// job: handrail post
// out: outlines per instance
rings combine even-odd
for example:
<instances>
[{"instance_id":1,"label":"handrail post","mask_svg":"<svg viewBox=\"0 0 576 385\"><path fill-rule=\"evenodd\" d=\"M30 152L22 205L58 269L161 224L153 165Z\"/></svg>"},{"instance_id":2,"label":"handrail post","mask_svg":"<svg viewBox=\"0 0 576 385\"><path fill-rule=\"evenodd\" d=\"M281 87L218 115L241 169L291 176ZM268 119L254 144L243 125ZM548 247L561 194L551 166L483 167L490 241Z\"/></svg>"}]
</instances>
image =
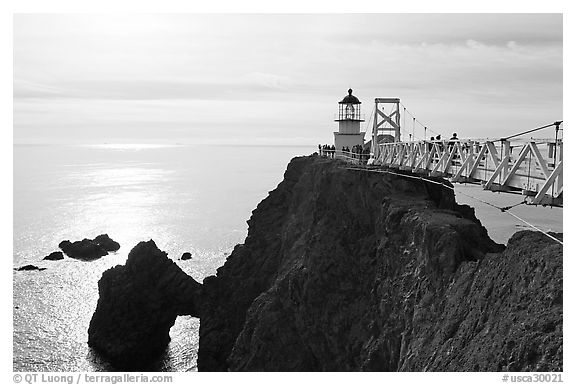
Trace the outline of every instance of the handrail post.
<instances>
[{"instance_id":1,"label":"handrail post","mask_svg":"<svg viewBox=\"0 0 576 385\"><path fill-rule=\"evenodd\" d=\"M506 179L508 173L509 167L509 157L511 154L510 141L506 140L501 140L502 145L503 149L503 153L501 155L501 160L508 159L502 170L500 177L500 182L499 182L501 185L501 181Z\"/></svg>"},{"instance_id":2,"label":"handrail post","mask_svg":"<svg viewBox=\"0 0 576 385\"><path fill-rule=\"evenodd\" d=\"M378 140L378 127L377 123L378 109L378 102L376 98L375 102L374 115L373 123L372 142L372 148L373 156L375 160L379 158L380 154L380 150Z\"/></svg>"},{"instance_id":3,"label":"handrail post","mask_svg":"<svg viewBox=\"0 0 576 385\"><path fill-rule=\"evenodd\" d=\"M554 123L555 127L555 140L553 158L553 170L556 168L557 156L558 139L559 127L561 123L559 120ZM555 183L552 184L551 193L552 197L555 197Z\"/></svg>"}]
</instances>

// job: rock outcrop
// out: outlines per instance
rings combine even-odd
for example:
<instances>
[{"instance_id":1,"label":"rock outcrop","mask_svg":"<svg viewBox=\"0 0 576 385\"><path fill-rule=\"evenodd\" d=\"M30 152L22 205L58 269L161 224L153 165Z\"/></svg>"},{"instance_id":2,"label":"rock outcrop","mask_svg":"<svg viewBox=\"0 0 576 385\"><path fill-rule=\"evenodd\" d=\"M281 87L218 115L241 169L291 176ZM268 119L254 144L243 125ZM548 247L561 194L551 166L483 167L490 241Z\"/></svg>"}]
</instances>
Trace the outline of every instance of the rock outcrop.
<instances>
[{"instance_id":1,"label":"rock outcrop","mask_svg":"<svg viewBox=\"0 0 576 385\"><path fill-rule=\"evenodd\" d=\"M16 268L13 269L16 271L41 271L46 270L46 268L42 268L34 265L29 264Z\"/></svg>"},{"instance_id":2,"label":"rock outcrop","mask_svg":"<svg viewBox=\"0 0 576 385\"><path fill-rule=\"evenodd\" d=\"M180 270L152 241L140 243L131 251L125 266L117 266L105 272L99 282L100 298L89 328L89 344L110 358L121 369L139 369L165 349L176 316L186 314L201 318L197 369L206 371L563 371L562 318L562 246L540 233L525 231L514 234L506 248L492 241L470 207L456 204L450 184L440 179L426 181L394 174L354 169L343 163L314 156L292 159L281 182L253 211L245 243L236 246L216 275L205 278L202 286Z\"/></svg>"},{"instance_id":3,"label":"rock outcrop","mask_svg":"<svg viewBox=\"0 0 576 385\"><path fill-rule=\"evenodd\" d=\"M106 357L119 369L128 370L145 370L147 364L165 350L170 340L169 331L178 315L198 316L197 304L201 285L181 270L173 261L151 241L141 242L132 249L124 266L117 266L104 272L98 284L99 292L99 299L88 330L88 344Z\"/></svg>"},{"instance_id":4,"label":"rock outcrop","mask_svg":"<svg viewBox=\"0 0 576 385\"><path fill-rule=\"evenodd\" d=\"M56 251L49 254L49 255L43 258L43 260L48 260L53 261L60 260L64 259L63 253L59 251Z\"/></svg>"},{"instance_id":5,"label":"rock outcrop","mask_svg":"<svg viewBox=\"0 0 576 385\"><path fill-rule=\"evenodd\" d=\"M424 323L411 330L412 336L407 335L404 353L400 358L398 369L405 371L425 370L436 371L563 371L562 274L562 246L541 233L530 231L522 231L513 235L505 252L501 254L489 254L477 263L463 263L454 275L448 287L442 290L440 298L433 299L430 303L439 310L428 314L437 314L432 323ZM418 312L426 312L426 308L419 308ZM412 316L412 326L416 324Z\"/></svg>"},{"instance_id":6,"label":"rock outcrop","mask_svg":"<svg viewBox=\"0 0 576 385\"><path fill-rule=\"evenodd\" d=\"M120 244L109 237L108 234L101 234L94 238L93 242L105 250L110 252L111 251L116 251L120 249Z\"/></svg>"},{"instance_id":7,"label":"rock outcrop","mask_svg":"<svg viewBox=\"0 0 576 385\"><path fill-rule=\"evenodd\" d=\"M59 245L60 249L68 256L71 258L77 259L85 261L90 261L98 259L108 254L109 251L115 251L119 249L120 245L114 241L106 234L102 234L91 240L86 238L80 241L70 242L72 241L66 240L62 241Z\"/></svg>"},{"instance_id":8,"label":"rock outcrop","mask_svg":"<svg viewBox=\"0 0 576 385\"><path fill-rule=\"evenodd\" d=\"M191 253L189 252L184 252L181 257L180 259L183 260L190 260L191 258Z\"/></svg>"},{"instance_id":9,"label":"rock outcrop","mask_svg":"<svg viewBox=\"0 0 576 385\"><path fill-rule=\"evenodd\" d=\"M389 174L352 170L344 164L316 157L301 157L292 160L280 185L259 204L249 221L249 232L244 244L237 245L217 274L204 280L200 308L200 340L198 367L201 371L231 370L270 371L364 370L379 371L432 371L562 370L562 247L540 233L522 232L512 238L507 249L491 241L470 207L457 205L452 191L444 185Z\"/></svg>"}]
</instances>

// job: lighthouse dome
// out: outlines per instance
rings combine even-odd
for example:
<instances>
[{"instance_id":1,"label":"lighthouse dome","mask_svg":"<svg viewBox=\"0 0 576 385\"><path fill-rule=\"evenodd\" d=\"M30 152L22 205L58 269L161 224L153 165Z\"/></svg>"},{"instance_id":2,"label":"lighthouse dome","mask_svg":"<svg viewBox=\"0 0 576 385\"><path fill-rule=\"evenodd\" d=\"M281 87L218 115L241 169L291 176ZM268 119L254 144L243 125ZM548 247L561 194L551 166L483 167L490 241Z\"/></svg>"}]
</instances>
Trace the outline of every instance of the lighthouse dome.
<instances>
[{"instance_id":1,"label":"lighthouse dome","mask_svg":"<svg viewBox=\"0 0 576 385\"><path fill-rule=\"evenodd\" d=\"M352 95L352 89L349 89L348 91L348 95L343 98L342 101L339 102L339 104L361 104L361 103L358 98Z\"/></svg>"}]
</instances>

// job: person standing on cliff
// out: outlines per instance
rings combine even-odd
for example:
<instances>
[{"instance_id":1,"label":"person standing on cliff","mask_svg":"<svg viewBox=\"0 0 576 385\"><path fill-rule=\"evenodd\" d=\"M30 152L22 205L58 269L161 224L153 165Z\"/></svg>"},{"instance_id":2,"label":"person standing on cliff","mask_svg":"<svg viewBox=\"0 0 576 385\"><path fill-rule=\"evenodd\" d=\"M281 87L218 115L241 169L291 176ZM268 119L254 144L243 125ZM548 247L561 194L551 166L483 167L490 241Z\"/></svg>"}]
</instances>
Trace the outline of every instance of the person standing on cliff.
<instances>
[{"instance_id":1,"label":"person standing on cliff","mask_svg":"<svg viewBox=\"0 0 576 385\"><path fill-rule=\"evenodd\" d=\"M364 155L363 160L363 164L366 164L368 161L370 157L370 150L369 148L365 148L363 151Z\"/></svg>"}]
</instances>

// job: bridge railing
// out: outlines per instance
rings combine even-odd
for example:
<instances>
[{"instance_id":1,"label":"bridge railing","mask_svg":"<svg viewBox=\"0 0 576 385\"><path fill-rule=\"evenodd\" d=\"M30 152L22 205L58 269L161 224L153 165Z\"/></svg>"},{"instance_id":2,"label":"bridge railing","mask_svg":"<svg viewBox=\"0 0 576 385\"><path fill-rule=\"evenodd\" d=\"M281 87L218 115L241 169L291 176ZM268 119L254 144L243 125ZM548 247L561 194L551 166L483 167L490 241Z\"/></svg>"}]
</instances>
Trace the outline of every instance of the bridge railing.
<instances>
[{"instance_id":1,"label":"bridge railing","mask_svg":"<svg viewBox=\"0 0 576 385\"><path fill-rule=\"evenodd\" d=\"M514 142L503 140L411 141L380 144L378 157L372 163L433 176L440 176L448 178L453 182L461 182L482 183L485 189L496 191L520 191L528 197L526 202L534 204L562 205L563 187L562 171L563 167L563 140L543 141Z\"/></svg>"},{"instance_id":2,"label":"bridge railing","mask_svg":"<svg viewBox=\"0 0 576 385\"><path fill-rule=\"evenodd\" d=\"M366 164L370 158L372 154L366 153L361 154L350 151L334 150L330 150L322 149L320 151L320 155L326 157L344 160L350 163L355 164Z\"/></svg>"}]
</instances>

